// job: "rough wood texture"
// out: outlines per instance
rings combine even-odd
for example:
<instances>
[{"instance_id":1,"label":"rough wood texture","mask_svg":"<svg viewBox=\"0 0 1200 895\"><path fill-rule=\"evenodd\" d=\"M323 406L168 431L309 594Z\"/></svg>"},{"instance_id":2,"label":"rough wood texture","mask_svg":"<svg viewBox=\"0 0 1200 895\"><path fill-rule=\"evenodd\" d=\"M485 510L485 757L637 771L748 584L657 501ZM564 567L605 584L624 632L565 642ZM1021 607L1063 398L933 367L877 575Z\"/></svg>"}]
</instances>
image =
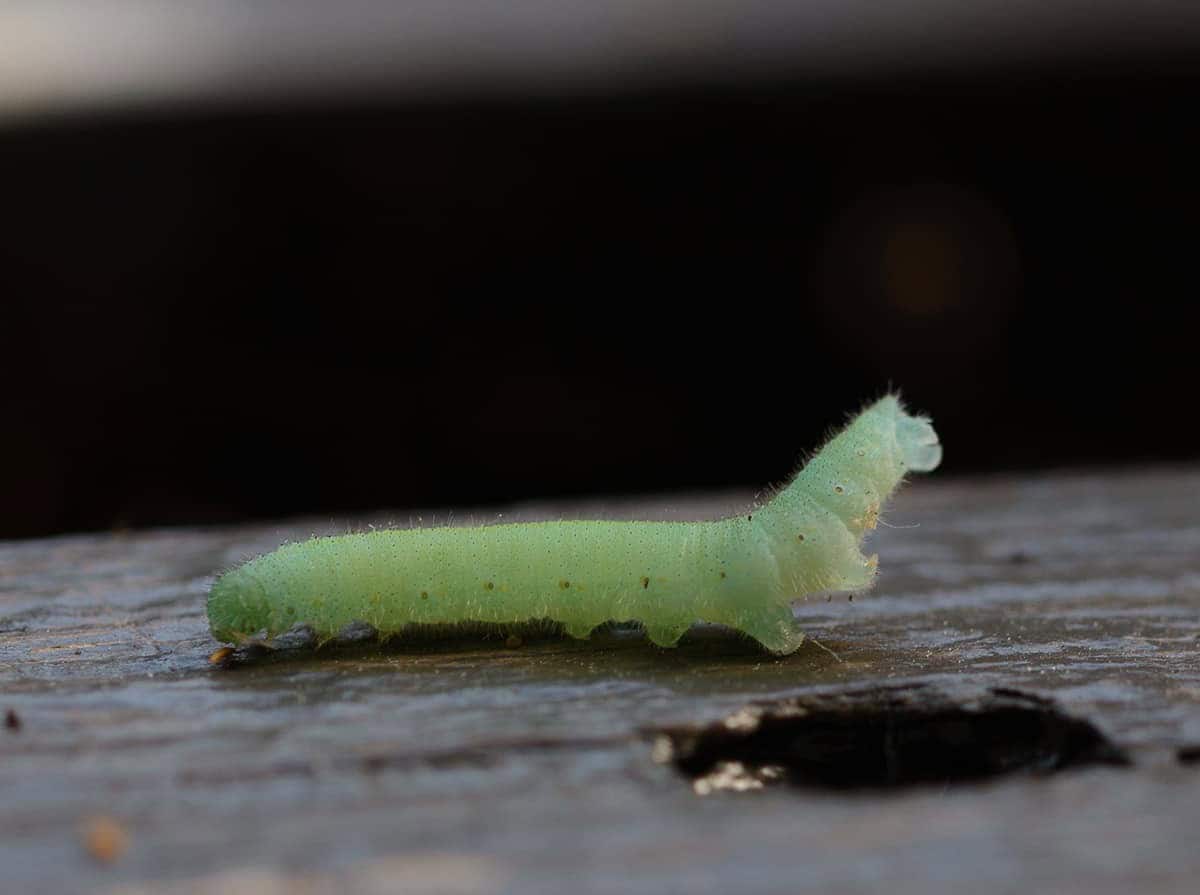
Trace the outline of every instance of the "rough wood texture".
<instances>
[{"instance_id":1,"label":"rough wood texture","mask_svg":"<svg viewBox=\"0 0 1200 895\"><path fill-rule=\"evenodd\" d=\"M224 669L210 666L203 597L210 575L245 555L312 532L313 525L96 535L0 545L0 712L12 712L0 730L0 891L682 892L1067 892L1194 891L1200 868L1200 767L1178 761L1177 749L1200 742L1200 472L1163 470L1151 473L918 482L902 495L888 521L873 538L883 574L873 595L798 604L797 616L820 641L783 660L761 655L742 642L702 631L678 651L662 652L620 633L587 645L555 640L511 648L499 643L329 650ZM668 765L652 762L650 728L711 722L754 700L920 681L946 692L1002 686L1055 698L1062 709L1096 724L1133 757L1134 765L850 795L790 787L700 796ZM733 508L737 501L716 498L674 506L673 515L699 517ZM569 513L645 516L646 506L575 507ZM93 824L96 817L113 819L125 840ZM561 508L534 507L521 516L558 515Z\"/></svg>"}]
</instances>

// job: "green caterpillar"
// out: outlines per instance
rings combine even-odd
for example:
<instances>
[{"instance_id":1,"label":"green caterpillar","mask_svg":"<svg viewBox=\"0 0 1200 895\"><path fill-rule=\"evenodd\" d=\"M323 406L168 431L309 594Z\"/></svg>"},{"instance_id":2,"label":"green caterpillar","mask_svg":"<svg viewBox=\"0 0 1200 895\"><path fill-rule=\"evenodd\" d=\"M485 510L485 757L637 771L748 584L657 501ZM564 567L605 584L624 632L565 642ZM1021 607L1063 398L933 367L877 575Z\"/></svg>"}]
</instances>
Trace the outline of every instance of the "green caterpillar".
<instances>
[{"instance_id":1,"label":"green caterpillar","mask_svg":"<svg viewBox=\"0 0 1200 895\"><path fill-rule=\"evenodd\" d=\"M868 588L875 576L877 557L865 557L859 547L866 531L875 527L883 505L908 472L932 471L941 460L941 446L928 418L908 414L897 397L888 395L863 410L765 504L741 515L708 522L567 521L363 532L284 545L217 578L207 599L211 633L220 641L237 642L264 631L269 638L303 622L325 640L353 622L368 622L386 638L414 625L518 626L550 620L578 639L608 621L640 621L653 644L672 647L695 621L718 623L750 635L775 654L790 654L804 641L791 613L790 600L809 592Z\"/></svg>"}]
</instances>

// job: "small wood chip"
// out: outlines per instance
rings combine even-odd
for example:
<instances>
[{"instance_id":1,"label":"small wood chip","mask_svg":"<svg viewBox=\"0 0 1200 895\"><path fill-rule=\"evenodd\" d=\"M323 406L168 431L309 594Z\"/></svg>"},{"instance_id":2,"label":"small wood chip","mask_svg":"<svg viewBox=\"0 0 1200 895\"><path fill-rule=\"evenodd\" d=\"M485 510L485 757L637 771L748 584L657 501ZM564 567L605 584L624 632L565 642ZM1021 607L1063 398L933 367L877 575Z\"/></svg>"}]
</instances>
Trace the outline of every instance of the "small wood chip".
<instances>
[{"instance_id":1,"label":"small wood chip","mask_svg":"<svg viewBox=\"0 0 1200 895\"><path fill-rule=\"evenodd\" d=\"M110 817L98 816L86 821L83 828L83 843L86 850L96 861L107 864L116 861L128 848L129 838L125 828L116 820Z\"/></svg>"},{"instance_id":2,"label":"small wood chip","mask_svg":"<svg viewBox=\"0 0 1200 895\"><path fill-rule=\"evenodd\" d=\"M208 662L213 665L223 665L228 661L235 651L233 647L226 646L217 649L208 656Z\"/></svg>"}]
</instances>

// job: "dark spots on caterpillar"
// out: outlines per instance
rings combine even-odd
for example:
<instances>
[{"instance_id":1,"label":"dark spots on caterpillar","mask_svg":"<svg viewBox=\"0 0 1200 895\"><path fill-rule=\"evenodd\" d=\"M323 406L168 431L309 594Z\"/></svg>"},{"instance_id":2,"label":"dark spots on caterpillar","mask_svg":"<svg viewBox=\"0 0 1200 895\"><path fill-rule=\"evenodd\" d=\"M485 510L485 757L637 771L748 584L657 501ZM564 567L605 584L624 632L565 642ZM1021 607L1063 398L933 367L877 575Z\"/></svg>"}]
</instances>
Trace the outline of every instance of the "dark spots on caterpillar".
<instances>
[{"instance_id":1,"label":"dark spots on caterpillar","mask_svg":"<svg viewBox=\"0 0 1200 895\"><path fill-rule=\"evenodd\" d=\"M646 576L642 576L640 580L641 586L646 590L649 586L650 582L650 578Z\"/></svg>"},{"instance_id":2,"label":"dark spots on caterpillar","mask_svg":"<svg viewBox=\"0 0 1200 895\"><path fill-rule=\"evenodd\" d=\"M842 494L844 491L843 487L839 485L838 485L834 487L834 489L835 493Z\"/></svg>"},{"instance_id":3,"label":"dark spots on caterpillar","mask_svg":"<svg viewBox=\"0 0 1200 895\"><path fill-rule=\"evenodd\" d=\"M748 514L747 519L748 522L753 520L753 516L752 514Z\"/></svg>"},{"instance_id":4,"label":"dark spots on caterpillar","mask_svg":"<svg viewBox=\"0 0 1200 895\"><path fill-rule=\"evenodd\" d=\"M720 571L718 576L722 579L726 579L727 575L725 571Z\"/></svg>"},{"instance_id":5,"label":"dark spots on caterpillar","mask_svg":"<svg viewBox=\"0 0 1200 895\"><path fill-rule=\"evenodd\" d=\"M484 588L489 591L493 591L495 587L494 582L488 581L484 583Z\"/></svg>"},{"instance_id":6,"label":"dark spots on caterpillar","mask_svg":"<svg viewBox=\"0 0 1200 895\"><path fill-rule=\"evenodd\" d=\"M848 595L848 602L852 602L854 598L854 594L852 593Z\"/></svg>"},{"instance_id":7,"label":"dark spots on caterpillar","mask_svg":"<svg viewBox=\"0 0 1200 895\"><path fill-rule=\"evenodd\" d=\"M570 588L570 581L566 579L559 580L559 587L565 590Z\"/></svg>"},{"instance_id":8,"label":"dark spots on caterpillar","mask_svg":"<svg viewBox=\"0 0 1200 895\"><path fill-rule=\"evenodd\" d=\"M797 536L797 541L802 543L805 539L805 535L802 533L798 533Z\"/></svg>"},{"instance_id":9,"label":"dark spots on caterpillar","mask_svg":"<svg viewBox=\"0 0 1200 895\"><path fill-rule=\"evenodd\" d=\"M652 752L655 761L672 765L702 795L720 790L749 791L776 784L833 789L892 789L924 784L970 783L1019 772L1043 777L1065 769L1091 765L1129 766L1129 758L1088 721L1062 712L1051 700L1007 688L948 693L927 684L847 690L746 705L730 716L703 727L660 729Z\"/></svg>"},{"instance_id":10,"label":"dark spots on caterpillar","mask_svg":"<svg viewBox=\"0 0 1200 895\"><path fill-rule=\"evenodd\" d=\"M14 732L18 732L22 726L22 722L18 714L15 709L10 708L5 711L4 720L5 729Z\"/></svg>"},{"instance_id":11,"label":"dark spots on caterpillar","mask_svg":"<svg viewBox=\"0 0 1200 895\"><path fill-rule=\"evenodd\" d=\"M426 591L421 591L420 594L420 599L423 600L428 600L429 596L428 592Z\"/></svg>"}]
</instances>

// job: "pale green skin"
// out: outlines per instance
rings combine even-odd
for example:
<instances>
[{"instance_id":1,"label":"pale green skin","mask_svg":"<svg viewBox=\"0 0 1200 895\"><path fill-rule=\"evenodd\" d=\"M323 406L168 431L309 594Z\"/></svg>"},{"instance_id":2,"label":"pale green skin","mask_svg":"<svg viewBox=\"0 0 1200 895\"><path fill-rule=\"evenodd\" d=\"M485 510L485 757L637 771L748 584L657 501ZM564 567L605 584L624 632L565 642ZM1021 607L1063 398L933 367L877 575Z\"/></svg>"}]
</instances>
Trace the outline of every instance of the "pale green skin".
<instances>
[{"instance_id":1,"label":"pale green skin","mask_svg":"<svg viewBox=\"0 0 1200 895\"><path fill-rule=\"evenodd\" d=\"M697 620L725 625L751 636L774 654L796 651L805 638L793 620L790 601L808 592L863 590L873 582L877 561L859 550L865 531L874 528L883 504L910 471L929 471L939 464L942 450L928 419L907 414L897 398L890 395L869 406L835 436L765 505L730 518L707 522L566 521L365 532L284 545L219 577L208 598L209 623L216 639L234 643L263 631L269 638L303 622L325 640L353 622L368 622L386 637L413 625L481 624L505 627L551 620L579 639L608 621L641 621L654 644L669 648Z\"/></svg>"}]
</instances>

